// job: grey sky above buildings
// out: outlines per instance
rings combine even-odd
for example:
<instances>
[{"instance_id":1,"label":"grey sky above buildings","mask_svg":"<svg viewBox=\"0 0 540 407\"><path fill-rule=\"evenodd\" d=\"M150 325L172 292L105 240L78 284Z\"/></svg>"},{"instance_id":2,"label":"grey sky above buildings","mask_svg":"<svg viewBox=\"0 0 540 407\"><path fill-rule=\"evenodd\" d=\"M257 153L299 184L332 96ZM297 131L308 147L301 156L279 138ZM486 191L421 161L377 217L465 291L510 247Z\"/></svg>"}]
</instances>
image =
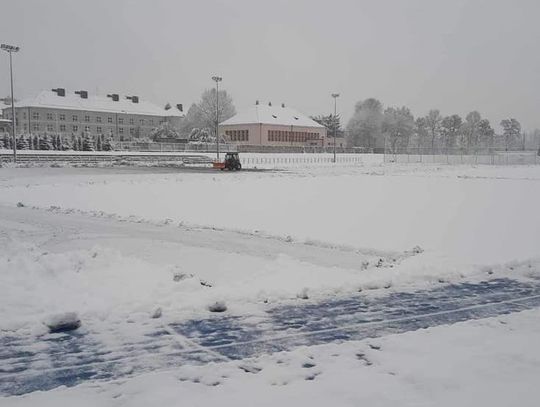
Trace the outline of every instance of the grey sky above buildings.
<instances>
[{"instance_id":1,"label":"grey sky above buildings","mask_svg":"<svg viewBox=\"0 0 540 407\"><path fill-rule=\"evenodd\" d=\"M338 109L346 121L351 115L356 101L370 97L379 98L385 105L408 106L417 117L437 107L444 114L464 114L477 109L496 125L505 117L516 117L527 130L540 126L540 0L335 0L331 1L305 0L190 0L91 0L3 0L1 5L0 42L18 45L23 49L15 58L16 98L27 97L53 87L137 95L152 101L190 104L197 101L202 91L213 86L211 75L218 74L223 77L222 87L231 93L238 110L258 100L262 102L286 103L309 115L331 113L333 108L332 92L339 92ZM0 96L9 94L8 57L2 53L0 61Z\"/></svg>"}]
</instances>

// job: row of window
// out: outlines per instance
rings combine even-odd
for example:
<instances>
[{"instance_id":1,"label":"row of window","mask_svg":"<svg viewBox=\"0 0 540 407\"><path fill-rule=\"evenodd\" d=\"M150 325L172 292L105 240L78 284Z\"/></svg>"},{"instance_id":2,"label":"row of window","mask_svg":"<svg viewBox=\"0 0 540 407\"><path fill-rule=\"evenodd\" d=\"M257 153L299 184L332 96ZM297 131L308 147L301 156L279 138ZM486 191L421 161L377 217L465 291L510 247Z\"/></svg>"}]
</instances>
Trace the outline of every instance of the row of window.
<instances>
[{"instance_id":1,"label":"row of window","mask_svg":"<svg viewBox=\"0 0 540 407\"><path fill-rule=\"evenodd\" d=\"M46 120L50 121L57 120L62 121L66 121L66 114L60 114L46 113ZM155 124L154 119L139 119L138 124L143 126L145 125L152 126ZM130 117L128 122L125 122L124 118L120 117L118 120L118 124L127 124L129 121L129 125L135 125L135 119ZM32 120L40 120L40 112L32 112ZM87 123L91 122L91 116L87 115L82 116L83 121ZM71 115L71 122L79 122L79 115ZM102 123L103 118L100 116L95 116L95 123ZM114 121L112 116L107 116L107 123L112 124ZM27 117L26 112L23 112L23 120L26 120ZM16 112L16 124L19 120L18 115ZM10 112L6 114L6 118L10 118ZM166 121L162 120L158 122L161 125Z\"/></svg>"},{"instance_id":2,"label":"row of window","mask_svg":"<svg viewBox=\"0 0 540 407\"><path fill-rule=\"evenodd\" d=\"M320 136L318 133L312 132L300 132L292 131L272 130L268 130L268 141L277 142L306 142L310 140L318 140Z\"/></svg>"},{"instance_id":3,"label":"row of window","mask_svg":"<svg viewBox=\"0 0 540 407\"><path fill-rule=\"evenodd\" d=\"M247 130L226 130L225 133L227 137L228 137L230 141L248 141L249 139L249 131Z\"/></svg>"},{"instance_id":4,"label":"row of window","mask_svg":"<svg viewBox=\"0 0 540 407\"><path fill-rule=\"evenodd\" d=\"M58 132L76 132L84 130L86 132L91 132L91 126L80 126L76 125L68 126L64 124L60 124L58 128ZM37 132L41 131L56 132L56 126L49 124L42 126L36 123L35 122L32 126L31 130ZM95 126L95 134L105 134L104 130L108 133L113 132L114 134L115 128L113 127L104 128L100 126ZM132 136L136 135L137 132L135 128L129 128L129 134ZM119 134L124 134L126 129L123 127L119 127L118 130ZM23 124L24 131L28 131L28 124Z\"/></svg>"}]
</instances>

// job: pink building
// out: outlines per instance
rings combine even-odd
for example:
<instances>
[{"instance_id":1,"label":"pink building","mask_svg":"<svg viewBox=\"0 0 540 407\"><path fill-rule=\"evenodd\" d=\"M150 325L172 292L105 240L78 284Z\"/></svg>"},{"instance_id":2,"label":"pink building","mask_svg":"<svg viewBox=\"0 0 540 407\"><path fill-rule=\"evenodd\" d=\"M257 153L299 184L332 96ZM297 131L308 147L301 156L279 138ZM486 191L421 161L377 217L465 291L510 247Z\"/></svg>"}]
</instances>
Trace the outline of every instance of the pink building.
<instances>
[{"instance_id":1,"label":"pink building","mask_svg":"<svg viewBox=\"0 0 540 407\"><path fill-rule=\"evenodd\" d=\"M264 105L257 103L256 104L219 124L219 134L229 142L242 145L289 146L326 146L326 128L308 117L282 104L281 106Z\"/></svg>"}]
</instances>

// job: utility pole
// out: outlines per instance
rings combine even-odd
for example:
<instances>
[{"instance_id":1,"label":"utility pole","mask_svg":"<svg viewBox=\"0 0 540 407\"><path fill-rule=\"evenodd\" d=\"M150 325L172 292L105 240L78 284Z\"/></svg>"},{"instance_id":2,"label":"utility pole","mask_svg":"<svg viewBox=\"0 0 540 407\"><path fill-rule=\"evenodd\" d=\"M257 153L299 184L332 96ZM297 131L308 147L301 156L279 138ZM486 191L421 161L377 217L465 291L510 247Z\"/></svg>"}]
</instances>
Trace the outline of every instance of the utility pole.
<instances>
[{"instance_id":1,"label":"utility pole","mask_svg":"<svg viewBox=\"0 0 540 407\"><path fill-rule=\"evenodd\" d=\"M219 82L222 81L222 77L216 76L212 76L212 80L216 82L216 123L215 128L217 151L217 160L219 163L220 159L220 155L219 134L218 128L219 124Z\"/></svg>"},{"instance_id":2,"label":"utility pole","mask_svg":"<svg viewBox=\"0 0 540 407\"><path fill-rule=\"evenodd\" d=\"M338 127L334 126L334 131L333 150L333 162L336 163L336 140ZM334 93L331 95L334 99L334 120L338 121L337 120L337 99L340 95L338 93Z\"/></svg>"},{"instance_id":3,"label":"utility pole","mask_svg":"<svg viewBox=\"0 0 540 407\"><path fill-rule=\"evenodd\" d=\"M10 69L11 91L11 104L12 118L11 129L12 133L13 155L13 160L15 164L17 160L16 151L16 133L15 131L16 121L14 103L13 79L12 58L12 52L17 52L21 49L18 47L5 44L1 44L0 48L5 51L9 53Z\"/></svg>"}]
</instances>

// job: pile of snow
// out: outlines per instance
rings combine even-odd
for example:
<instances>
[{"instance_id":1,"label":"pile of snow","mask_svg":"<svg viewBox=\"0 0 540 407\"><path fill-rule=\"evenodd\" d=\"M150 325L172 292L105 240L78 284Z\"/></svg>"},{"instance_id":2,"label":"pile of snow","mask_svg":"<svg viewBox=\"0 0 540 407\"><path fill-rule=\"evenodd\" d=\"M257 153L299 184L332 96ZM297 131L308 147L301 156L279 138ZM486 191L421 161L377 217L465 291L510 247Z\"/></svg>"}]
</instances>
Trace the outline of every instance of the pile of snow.
<instances>
[{"instance_id":1,"label":"pile of snow","mask_svg":"<svg viewBox=\"0 0 540 407\"><path fill-rule=\"evenodd\" d=\"M76 330L81 326L81 321L78 316L76 312L65 312L67 313L57 314L53 315L46 319L44 323L49 329L50 333L55 333Z\"/></svg>"}]
</instances>

